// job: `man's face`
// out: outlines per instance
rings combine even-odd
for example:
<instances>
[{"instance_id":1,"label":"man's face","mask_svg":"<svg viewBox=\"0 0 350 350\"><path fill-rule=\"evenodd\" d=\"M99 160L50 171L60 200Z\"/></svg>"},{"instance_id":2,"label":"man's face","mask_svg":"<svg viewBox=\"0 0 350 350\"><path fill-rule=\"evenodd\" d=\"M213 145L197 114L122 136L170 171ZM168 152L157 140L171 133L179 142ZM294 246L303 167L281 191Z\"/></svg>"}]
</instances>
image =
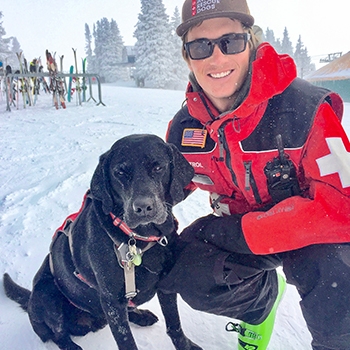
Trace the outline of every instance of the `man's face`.
<instances>
[{"instance_id":1,"label":"man's face","mask_svg":"<svg viewBox=\"0 0 350 350\"><path fill-rule=\"evenodd\" d=\"M226 55L222 53L219 47L215 45L213 53L210 57L199 60L193 60L189 57L187 61L189 68L194 74L199 84L208 97L220 112L224 112L232 106L235 93L240 89L247 75L249 67L249 45L247 44L246 48L243 52L236 54ZM243 33L244 31L241 22L228 18L216 18L203 21L200 25L190 29L187 35L187 42L202 38L212 39L216 39L226 34L233 33Z\"/></svg>"}]
</instances>

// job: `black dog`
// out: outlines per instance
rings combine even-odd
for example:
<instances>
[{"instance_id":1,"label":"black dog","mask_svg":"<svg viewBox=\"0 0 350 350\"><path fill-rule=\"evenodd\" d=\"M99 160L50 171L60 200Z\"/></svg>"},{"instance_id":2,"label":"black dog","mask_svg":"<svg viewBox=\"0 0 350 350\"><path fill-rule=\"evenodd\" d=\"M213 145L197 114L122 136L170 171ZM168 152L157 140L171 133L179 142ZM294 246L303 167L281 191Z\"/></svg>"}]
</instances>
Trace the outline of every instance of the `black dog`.
<instances>
[{"instance_id":1,"label":"black dog","mask_svg":"<svg viewBox=\"0 0 350 350\"><path fill-rule=\"evenodd\" d=\"M193 169L174 146L165 143L158 137L151 135L131 135L116 142L109 151L102 155L92 178L90 190L87 194L80 212L69 217L55 234L51 246L50 253L45 259L34 279L32 292L20 287L5 273L4 278L4 285L7 296L18 303L28 312L33 329L44 342L51 340L62 349L76 350L81 348L71 340L71 335L81 336L91 331L96 331L108 324L120 350L137 350L129 325L129 320L143 326L150 325L157 321L157 317L147 310L138 310L137 306L149 300L157 293L166 322L168 334L177 350L201 350L182 333L176 302L176 294L165 294L157 289L157 283L174 265L173 249L177 239L176 227L171 208L185 197L184 188L192 179Z\"/></svg>"}]
</instances>

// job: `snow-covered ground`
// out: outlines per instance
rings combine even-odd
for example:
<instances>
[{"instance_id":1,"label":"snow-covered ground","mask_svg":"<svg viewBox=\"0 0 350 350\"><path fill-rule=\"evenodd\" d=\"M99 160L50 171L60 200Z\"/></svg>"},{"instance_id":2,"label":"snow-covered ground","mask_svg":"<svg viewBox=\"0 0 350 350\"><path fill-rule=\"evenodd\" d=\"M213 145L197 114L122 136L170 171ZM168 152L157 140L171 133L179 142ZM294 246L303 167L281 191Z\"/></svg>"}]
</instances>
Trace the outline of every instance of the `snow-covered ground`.
<instances>
[{"instance_id":1,"label":"snow-covered ground","mask_svg":"<svg viewBox=\"0 0 350 350\"><path fill-rule=\"evenodd\" d=\"M69 103L66 110L52 108L50 96L40 95L36 107L14 109L10 112L5 112L6 104L0 95L0 275L7 271L21 285L31 289L32 279L48 251L52 235L67 215L79 209L83 195L89 186L90 179L97 164L99 155L107 151L118 138L133 133L152 133L164 137L168 122L180 107L184 98L184 92L102 85L102 99L106 106L97 106L91 101L80 106L73 102ZM298 295L294 287L289 286L278 311L275 329L269 348L271 350L310 350L311 338L301 314ZM0 286L0 350L27 350L58 349L54 344L43 344L32 329L27 316L14 302L5 297L3 290ZM191 309L180 299L179 306L184 330L189 337L206 350L237 349L237 335L225 331L227 318L202 313ZM165 325L156 297L150 302L144 305L159 316L160 321L152 327L144 328L132 326L133 333L140 350L169 350L174 348L165 333ZM206 193L198 191L174 209L182 228L198 217L210 212ZM109 350L117 348L109 328L74 340L86 350ZM346 104L345 116L343 122L349 134L350 131L350 104Z\"/></svg>"}]
</instances>

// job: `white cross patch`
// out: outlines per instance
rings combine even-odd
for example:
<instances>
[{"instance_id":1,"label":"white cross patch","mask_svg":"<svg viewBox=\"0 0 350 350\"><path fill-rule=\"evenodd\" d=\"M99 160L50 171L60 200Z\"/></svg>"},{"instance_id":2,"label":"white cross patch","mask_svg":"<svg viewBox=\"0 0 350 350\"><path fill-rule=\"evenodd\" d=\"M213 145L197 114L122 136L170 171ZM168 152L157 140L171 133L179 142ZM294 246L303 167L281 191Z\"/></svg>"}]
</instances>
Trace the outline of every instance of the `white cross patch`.
<instances>
[{"instance_id":1,"label":"white cross patch","mask_svg":"<svg viewBox=\"0 0 350 350\"><path fill-rule=\"evenodd\" d=\"M327 155L316 160L320 171L320 175L323 176L338 173L343 188L350 187L350 153L346 150L343 142L341 138L325 138L331 153Z\"/></svg>"}]
</instances>

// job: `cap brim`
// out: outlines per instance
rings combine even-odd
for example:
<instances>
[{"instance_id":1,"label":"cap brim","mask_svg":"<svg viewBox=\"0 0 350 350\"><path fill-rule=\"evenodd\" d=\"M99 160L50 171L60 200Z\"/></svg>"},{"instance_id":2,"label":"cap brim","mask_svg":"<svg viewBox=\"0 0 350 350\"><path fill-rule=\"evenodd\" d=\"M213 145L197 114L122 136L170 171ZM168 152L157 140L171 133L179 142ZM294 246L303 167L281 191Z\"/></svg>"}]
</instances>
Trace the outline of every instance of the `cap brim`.
<instances>
[{"instance_id":1,"label":"cap brim","mask_svg":"<svg viewBox=\"0 0 350 350\"><path fill-rule=\"evenodd\" d=\"M252 27L254 23L254 18L250 15L234 12L223 12L221 11L216 14L212 12L208 13L204 13L200 15L196 15L196 16L179 25L176 30L177 35L181 37L191 28L198 24L199 23L207 19L215 18L226 17L238 20L243 24L248 27Z\"/></svg>"}]
</instances>

